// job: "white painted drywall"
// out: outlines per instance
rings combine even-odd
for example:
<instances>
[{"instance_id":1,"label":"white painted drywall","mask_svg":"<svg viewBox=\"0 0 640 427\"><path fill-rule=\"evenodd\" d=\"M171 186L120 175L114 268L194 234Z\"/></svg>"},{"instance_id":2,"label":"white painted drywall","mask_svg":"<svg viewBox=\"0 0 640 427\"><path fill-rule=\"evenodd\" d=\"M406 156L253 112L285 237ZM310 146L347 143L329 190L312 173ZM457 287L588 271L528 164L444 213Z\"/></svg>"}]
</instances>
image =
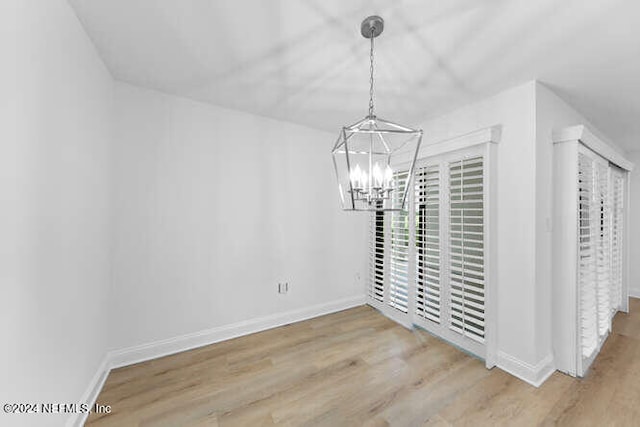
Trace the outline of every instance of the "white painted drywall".
<instances>
[{"instance_id":1,"label":"white painted drywall","mask_svg":"<svg viewBox=\"0 0 640 427\"><path fill-rule=\"evenodd\" d=\"M242 321L364 294L368 219L366 214L341 212L339 205L330 151L335 138L332 134L117 83L116 88L116 121L114 185L115 227L113 288L110 307L113 313L110 334L110 348L120 349ZM286 296L277 294L278 281L289 281L290 290Z\"/></svg>"},{"instance_id":2,"label":"white painted drywall","mask_svg":"<svg viewBox=\"0 0 640 427\"><path fill-rule=\"evenodd\" d=\"M110 216L109 147L111 138L113 82L72 10L65 1L7 0L0 4L0 43L3 59L0 69L0 145L0 274L0 330L3 336L0 351L0 403L78 403L105 355L107 347L107 290L110 272L109 249ZM70 415L8 415L0 410L0 425L62 425Z\"/></svg>"},{"instance_id":3,"label":"white painted drywall","mask_svg":"<svg viewBox=\"0 0 640 427\"><path fill-rule=\"evenodd\" d=\"M340 212L329 153L335 135L118 84L117 105L114 105L114 83L66 1L15 1L1 3L2 44L9 66L2 67L2 129L0 236L2 297L0 301L0 317L6 345L0 353L0 401L5 402L82 402L108 349L116 349L257 318L364 295L364 274L366 270L366 215ZM70 415L7 418L0 412L1 425L61 425ZM289 281L291 291L285 296L276 294L277 281Z\"/></svg>"},{"instance_id":4,"label":"white painted drywall","mask_svg":"<svg viewBox=\"0 0 640 427\"><path fill-rule=\"evenodd\" d=\"M629 235L629 291L630 295L640 299L640 221L637 220L640 218L640 151L632 151L628 153L627 158L636 165L630 176L630 198Z\"/></svg>"},{"instance_id":5,"label":"white painted drywall","mask_svg":"<svg viewBox=\"0 0 640 427\"><path fill-rule=\"evenodd\" d=\"M498 125L503 129L498 146L497 161L497 225L497 270L495 274L498 292L497 298L498 334L497 344L498 356L505 355L534 367L540 361L535 341L535 306L532 302L535 295L536 202L535 195L535 131L534 108L535 82L530 82L423 124L425 135L424 153L428 153L428 144L468 133L478 129Z\"/></svg>"},{"instance_id":6,"label":"white painted drywall","mask_svg":"<svg viewBox=\"0 0 640 427\"><path fill-rule=\"evenodd\" d=\"M557 126L564 127L570 123L565 123L567 119L557 106L565 106L557 96L541 84L536 82L535 89L536 93L535 100L535 133L536 190L535 194L536 206L536 218L535 222L536 236L536 276L535 303L536 331L535 336L538 361L553 353L552 314L551 290L552 284L552 257L553 179L553 153L552 130ZM583 122L578 121L570 124L578 124Z\"/></svg>"}]
</instances>

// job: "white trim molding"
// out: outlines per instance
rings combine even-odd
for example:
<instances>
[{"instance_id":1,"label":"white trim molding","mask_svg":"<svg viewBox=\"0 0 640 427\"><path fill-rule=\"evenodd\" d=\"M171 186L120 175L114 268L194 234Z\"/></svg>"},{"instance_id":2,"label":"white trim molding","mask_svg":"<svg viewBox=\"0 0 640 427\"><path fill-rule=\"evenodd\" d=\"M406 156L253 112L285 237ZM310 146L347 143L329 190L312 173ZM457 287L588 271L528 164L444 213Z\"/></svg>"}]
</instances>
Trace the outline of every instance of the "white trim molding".
<instances>
[{"instance_id":1,"label":"white trim molding","mask_svg":"<svg viewBox=\"0 0 640 427\"><path fill-rule=\"evenodd\" d=\"M501 136L501 131L502 127L499 125L480 129L469 133L430 143L423 142L418 156L418 160L460 150L474 146L488 143L495 144L499 143Z\"/></svg>"},{"instance_id":2,"label":"white trim molding","mask_svg":"<svg viewBox=\"0 0 640 427\"><path fill-rule=\"evenodd\" d=\"M179 336L113 351L109 353L109 359L111 363L111 368L116 368L146 361L242 336L301 321L365 304L365 296L355 296L332 302L257 318L186 334Z\"/></svg>"},{"instance_id":3,"label":"white trim molding","mask_svg":"<svg viewBox=\"0 0 640 427\"><path fill-rule=\"evenodd\" d=\"M359 295L326 303L243 321L235 323L135 346L109 352L103 359L82 398L81 402L93 406L111 370L117 368L181 352L250 334L344 310L365 304L365 295ZM73 414L67 422L67 426L83 426L88 414Z\"/></svg>"},{"instance_id":4,"label":"white trim molding","mask_svg":"<svg viewBox=\"0 0 640 427\"><path fill-rule=\"evenodd\" d=\"M497 367L537 388L551 376L556 369L554 364L553 355L549 354L535 365L532 365L504 352L500 351L497 354Z\"/></svg>"},{"instance_id":5,"label":"white trim molding","mask_svg":"<svg viewBox=\"0 0 640 427\"><path fill-rule=\"evenodd\" d=\"M628 296L632 298L639 298L640 300L640 290L631 288L629 288L628 291Z\"/></svg>"},{"instance_id":6,"label":"white trim molding","mask_svg":"<svg viewBox=\"0 0 640 427\"><path fill-rule=\"evenodd\" d=\"M554 144L575 141L579 141L596 153L625 170L632 171L635 165L628 160L608 143L598 138L586 125L577 125L555 130L553 132L552 138Z\"/></svg>"},{"instance_id":7,"label":"white trim molding","mask_svg":"<svg viewBox=\"0 0 640 427\"><path fill-rule=\"evenodd\" d=\"M88 405L92 407L96 402L96 400L104 384L111 369L109 361L109 355L106 353L97 370L84 393L83 394L80 402ZM68 427L82 426L84 425L89 414L87 413L73 413L66 423Z\"/></svg>"}]
</instances>

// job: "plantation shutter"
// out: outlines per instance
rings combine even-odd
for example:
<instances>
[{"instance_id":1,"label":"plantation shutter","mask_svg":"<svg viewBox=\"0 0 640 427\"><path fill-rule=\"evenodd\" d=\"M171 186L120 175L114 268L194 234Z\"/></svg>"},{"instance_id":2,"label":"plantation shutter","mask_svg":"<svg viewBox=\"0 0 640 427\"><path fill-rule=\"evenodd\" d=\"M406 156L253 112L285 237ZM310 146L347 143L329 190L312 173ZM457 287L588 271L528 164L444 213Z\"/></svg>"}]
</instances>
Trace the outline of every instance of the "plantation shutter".
<instances>
[{"instance_id":1,"label":"plantation shutter","mask_svg":"<svg viewBox=\"0 0 640 427\"><path fill-rule=\"evenodd\" d=\"M611 225L610 221L609 172L609 167L607 163L595 162L595 167L597 191L596 195L597 211L597 242L596 275L597 295L598 319L598 332L600 336L604 335L609 331L611 324L611 307L610 292L611 288L610 265L611 258L610 237L610 229Z\"/></svg>"},{"instance_id":2,"label":"plantation shutter","mask_svg":"<svg viewBox=\"0 0 640 427\"><path fill-rule=\"evenodd\" d=\"M416 231L415 235L416 257L416 315L440 324L441 304L441 267L440 211L440 169L438 164L417 169L415 177L415 193Z\"/></svg>"},{"instance_id":3,"label":"plantation shutter","mask_svg":"<svg viewBox=\"0 0 640 427\"><path fill-rule=\"evenodd\" d=\"M385 243L384 234L384 212L379 211L371 213L370 234L369 273L370 274L369 287L369 297L381 303L384 299L384 247Z\"/></svg>"},{"instance_id":4,"label":"plantation shutter","mask_svg":"<svg viewBox=\"0 0 640 427\"><path fill-rule=\"evenodd\" d=\"M580 325L579 334L581 351L584 358L590 357L597 347L598 341L597 319L596 274L595 268L596 236L596 231L598 224L597 208L594 204L594 173L593 162L586 154L580 153L578 164L578 210L579 220L578 267L579 321Z\"/></svg>"},{"instance_id":5,"label":"plantation shutter","mask_svg":"<svg viewBox=\"0 0 640 427\"><path fill-rule=\"evenodd\" d=\"M449 163L449 281L450 327L453 331L480 342L484 342L485 330L485 293L484 260L484 172L482 157L473 157Z\"/></svg>"},{"instance_id":6,"label":"plantation shutter","mask_svg":"<svg viewBox=\"0 0 640 427\"><path fill-rule=\"evenodd\" d=\"M410 237L409 226L409 217L407 211L399 211L392 211L390 217L390 250L389 273L389 299L388 304L392 307L402 312L407 313L408 309L408 282L409 260L409 241ZM398 188L403 189L408 185L408 180L409 176L407 171L395 172L394 177ZM396 191L392 193L392 207L399 209L402 205L403 191Z\"/></svg>"},{"instance_id":7,"label":"plantation shutter","mask_svg":"<svg viewBox=\"0 0 640 427\"><path fill-rule=\"evenodd\" d=\"M584 126L576 126L554 134L554 169L557 182L554 193L554 261L554 275L553 314L558 321L554 328L555 358L558 369L571 375L584 376L595 359L612 329L612 318L618 310L627 308L626 264L628 255L623 249L623 229L626 225L624 205L628 196L625 188L628 170L633 165L621 156L599 144L597 138L573 139L577 135L590 135ZM570 134L569 129L580 132Z\"/></svg>"},{"instance_id":8,"label":"plantation shutter","mask_svg":"<svg viewBox=\"0 0 640 427\"><path fill-rule=\"evenodd\" d=\"M400 210L402 191L391 191L392 210L374 214L371 218L369 303L390 318L408 327L414 325L424 329L479 357L484 358L493 366L493 356L488 347L492 345L491 327L493 319L484 312L491 302L487 303L485 284L490 281L491 272L484 255L490 246L488 214L491 199L489 193L491 166L489 159L494 150L491 144L480 144L418 160L411 180L407 171L398 170L392 175L397 188L404 189L409 185L407 210Z\"/></svg>"},{"instance_id":9,"label":"plantation shutter","mask_svg":"<svg viewBox=\"0 0 640 427\"><path fill-rule=\"evenodd\" d=\"M614 170L612 174L612 231L611 242L612 246L611 257L611 281L612 285L611 298L611 306L613 313L619 309L622 300L623 260L623 254L622 250L624 242L624 174L618 170Z\"/></svg>"}]
</instances>

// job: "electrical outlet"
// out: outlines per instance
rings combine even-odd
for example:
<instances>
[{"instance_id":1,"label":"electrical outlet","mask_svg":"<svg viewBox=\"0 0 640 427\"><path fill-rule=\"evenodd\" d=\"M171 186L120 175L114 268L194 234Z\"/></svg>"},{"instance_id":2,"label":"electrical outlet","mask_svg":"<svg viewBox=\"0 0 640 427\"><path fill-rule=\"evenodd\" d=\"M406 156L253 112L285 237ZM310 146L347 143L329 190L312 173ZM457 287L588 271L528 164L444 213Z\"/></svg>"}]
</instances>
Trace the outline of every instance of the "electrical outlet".
<instances>
[{"instance_id":1,"label":"electrical outlet","mask_svg":"<svg viewBox=\"0 0 640 427\"><path fill-rule=\"evenodd\" d=\"M289 288L289 283L287 282L279 282L278 285L278 293L281 294L285 294L288 292Z\"/></svg>"}]
</instances>

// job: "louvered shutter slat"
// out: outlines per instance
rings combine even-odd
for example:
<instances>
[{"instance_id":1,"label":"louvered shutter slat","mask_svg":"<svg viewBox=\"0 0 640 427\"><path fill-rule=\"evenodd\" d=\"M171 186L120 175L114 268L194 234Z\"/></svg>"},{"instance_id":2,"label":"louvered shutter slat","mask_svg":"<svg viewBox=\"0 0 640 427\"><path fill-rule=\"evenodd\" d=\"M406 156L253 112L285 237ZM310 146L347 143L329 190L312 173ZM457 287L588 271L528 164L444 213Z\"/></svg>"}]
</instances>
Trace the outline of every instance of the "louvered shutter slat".
<instances>
[{"instance_id":1,"label":"louvered shutter slat","mask_svg":"<svg viewBox=\"0 0 640 427\"><path fill-rule=\"evenodd\" d=\"M580 338L581 353L584 358L590 357L596 349L598 340L597 319L597 306L595 276L595 251L594 244L596 225L594 214L596 212L593 201L594 185L595 179L593 161L587 156L580 152L578 165L579 175L578 179L579 203L578 209L579 221L581 225L579 229L581 244L579 248L579 255L580 259L578 277L579 294Z\"/></svg>"},{"instance_id":2,"label":"louvered shutter slat","mask_svg":"<svg viewBox=\"0 0 640 427\"><path fill-rule=\"evenodd\" d=\"M449 276L450 330L484 343L485 324L484 229L484 161L482 157L478 157L449 163Z\"/></svg>"},{"instance_id":3,"label":"louvered shutter slat","mask_svg":"<svg viewBox=\"0 0 640 427\"><path fill-rule=\"evenodd\" d=\"M408 262L410 254L409 243L410 238L409 231L408 215L406 211L392 211L390 221L390 263L389 292L389 299L388 304L392 307L404 313L408 312ZM408 183L409 176L407 171L394 172L394 180L397 184L398 188L404 189ZM396 191L391 194L393 207L401 207L402 203L403 191Z\"/></svg>"},{"instance_id":4,"label":"louvered shutter slat","mask_svg":"<svg viewBox=\"0 0 640 427\"><path fill-rule=\"evenodd\" d=\"M439 213L440 207L440 170L438 165L417 168L415 183L416 253L416 315L433 322L440 323L441 302L440 297L440 217Z\"/></svg>"},{"instance_id":5,"label":"louvered shutter slat","mask_svg":"<svg viewBox=\"0 0 640 427\"><path fill-rule=\"evenodd\" d=\"M598 319L598 332L600 336L605 335L609 330L611 323L610 280L610 211L609 184L609 168L608 164L598 163L596 170L596 203L594 205L597 210L597 217L599 220L597 226L597 233L598 239L596 265L596 271Z\"/></svg>"},{"instance_id":6,"label":"louvered shutter slat","mask_svg":"<svg viewBox=\"0 0 640 427\"><path fill-rule=\"evenodd\" d=\"M623 265L622 260L622 254L624 230L624 174L618 170L614 170L612 174L612 211L611 262L611 309L614 314L620 307L622 296L622 279L623 275L622 270Z\"/></svg>"},{"instance_id":7,"label":"louvered shutter slat","mask_svg":"<svg viewBox=\"0 0 640 427\"><path fill-rule=\"evenodd\" d=\"M369 283L369 297L379 302L383 302L384 298L384 254L384 212L372 212L370 221L370 244L369 267L370 274Z\"/></svg>"}]
</instances>

